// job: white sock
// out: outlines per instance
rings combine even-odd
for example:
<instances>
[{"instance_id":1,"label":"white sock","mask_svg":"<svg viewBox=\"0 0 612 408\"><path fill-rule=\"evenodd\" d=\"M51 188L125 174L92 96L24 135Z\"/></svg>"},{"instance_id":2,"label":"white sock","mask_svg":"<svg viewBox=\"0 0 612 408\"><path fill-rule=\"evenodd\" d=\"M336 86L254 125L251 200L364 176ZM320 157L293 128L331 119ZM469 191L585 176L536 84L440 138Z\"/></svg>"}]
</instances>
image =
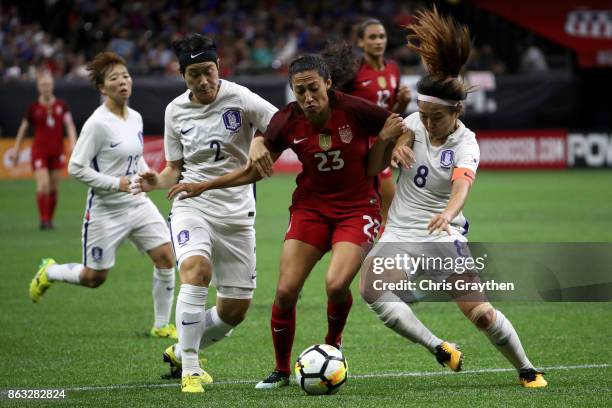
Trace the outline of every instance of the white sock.
<instances>
[{"instance_id":1,"label":"white sock","mask_svg":"<svg viewBox=\"0 0 612 408\"><path fill-rule=\"evenodd\" d=\"M529 361L523 348L517 333L510 321L498 310L496 310L496 317L495 321L491 327L483 331L492 343L517 370L524 369L534 368L530 361Z\"/></svg>"},{"instance_id":2,"label":"white sock","mask_svg":"<svg viewBox=\"0 0 612 408\"><path fill-rule=\"evenodd\" d=\"M47 276L50 281L61 281L70 283L75 284L80 284L80 274L84 267L82 264L72 263L66 264L56 264L52 265L47 268Z\"/></svg>"},{"instance_id":3,"label":"white sock","mask_svg":"<svg viewBox=\"0 0 612 408\"><path fill-rule=\"evenodd\" d=\"M208 347L230 336L234 327L224 322L223 321L218 314L216 306L205 311L205 318L204 316L205 323L204 332L200 342L200 350ZM181 350L178 344L175 344L174 353L177 359L181 359Z\"/></svg>"},{"instance_id":4,"label":"white sock","mask_svg":"<svg viewBox=\"0 0 612 408\"><path fill-rule=\"evenodd\" d=\"M370 309L374 311L383 323L401 336L426 347L430 352L434 353L436 346L442 343L442 340L433 335L429 329L419 320L408 305L400 300L396 295L388 292L382 296L376 301L368 305Z\"/></svg>"},{"instance_id":5,"label":"white sock","mask_svg":"<svg viewBox=\"0 0 612 408\"><path fill-rule=\"evenodd\" d=\"M174 289L175 279L174 268L163 269L154 266L152 291L154 307L154 316L155 320L154 327L159 328L167 325L170 321L171 311L174 295Z\"/></svg>"},{"instance_id":6,"label":"white sock","mask_svg":"<svg viewBox=\"0 0 612 408\"><path fill-rule=\"evenodd\" d=\"M198 353L200 342L204 329L204 309L208 292L208 288L186 284L182 284L177 298L176 307L176 317L178 330L179 346L181 353L182 368L183 376L201 373L198 358Z\"/></svg>"},{"instance_id":7,"label":"white sock","mask_svg":"<svg viewBox=\"0 0 612 408\"><path fill-rule=\"evenodd\" d=\"M203 349L212 345L222 340L230 335L234 327L224 322L218 314L216 306L205 311L205 326L203 335L200 342L200 349Z\"/></svg>"}]
</instances>

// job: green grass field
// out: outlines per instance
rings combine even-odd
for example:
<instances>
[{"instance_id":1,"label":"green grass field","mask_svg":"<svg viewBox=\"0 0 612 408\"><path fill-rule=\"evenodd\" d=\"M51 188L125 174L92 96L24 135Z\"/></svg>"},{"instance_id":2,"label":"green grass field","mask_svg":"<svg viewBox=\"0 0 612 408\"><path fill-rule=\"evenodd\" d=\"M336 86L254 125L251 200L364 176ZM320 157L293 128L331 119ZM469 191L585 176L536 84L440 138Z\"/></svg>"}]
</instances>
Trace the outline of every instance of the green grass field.
<instances>
[{"instance_id":1,"label":"green grass field","mask_svg":"<svg viewBox=\"0 0 612 408\"><path fill-rule=\"evenodd\" d=\"M53 256L60 263L81 261L80 235L86 188L71 180L62 182L55 231L38 232L33 181L0 181L1 282L0 287L0 406L61 406L164 407L291 406L295 407L346 406L612 406L612 350L612 308L609 303L511 303L497 304L518 330L531 361L548 373L549 388L538 390L522 389L512 368L451 303L425 303L414 306L415 311L437 336L459 342L466 357L463 373L455 374L439 366L430 354L386 329L361 301L356 301L345 331L344 351L350 366L350 380L336 396L309 397L293 386L270 392L255 391L254 386L273 367L273 352L269 330L269 317L277 275L278 258L287 221L287 209L294 183L292 177L277 176L258 185L257 247L258 251L258 288L248 317L229 339L205 351L206 368L217 381L202 395L181 395L178 383L159 378L167 370L161 361L161 353L171 342L145 337L152 324L151 264L130 245L123 245L107 283L95 290L56 283L37 306L30 302L26 291L41 257ZM471 241L518 242L612 242L612 171L576 171L572 172L480 172L466 210L471 224ZM323 276L327 263L326 257L310 276L298 306L298 320L294 356L309 345L322 342L326 328ZM8 400L7 389L37 389L66 388L67 399L59 401ZM170 207L162 192L152 195L164 215Z\"/></svg>"}]
</instances>

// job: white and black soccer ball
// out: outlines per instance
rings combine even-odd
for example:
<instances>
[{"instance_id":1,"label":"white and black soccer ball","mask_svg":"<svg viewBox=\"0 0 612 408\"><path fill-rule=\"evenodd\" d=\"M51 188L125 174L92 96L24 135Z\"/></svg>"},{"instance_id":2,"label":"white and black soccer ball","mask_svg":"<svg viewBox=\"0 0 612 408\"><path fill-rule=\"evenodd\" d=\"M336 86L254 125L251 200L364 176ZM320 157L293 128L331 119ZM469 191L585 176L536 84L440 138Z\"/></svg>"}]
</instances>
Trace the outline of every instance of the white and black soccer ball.
<instances>
[{"instance_id":1,"label":"white and black soccer ball","mask_svg":"<svg viewBox=\"0 0 612 408\"><path fill-rule=\"evenodd\" d=\"M335 394L346 381L348 372L348 366L346 360L341 351L331 345L323 344L311 346L301 353L297 359L295 366L295 372L296 380L300 387L307 393L312 395Z\"/></svg>"}]
</instances>

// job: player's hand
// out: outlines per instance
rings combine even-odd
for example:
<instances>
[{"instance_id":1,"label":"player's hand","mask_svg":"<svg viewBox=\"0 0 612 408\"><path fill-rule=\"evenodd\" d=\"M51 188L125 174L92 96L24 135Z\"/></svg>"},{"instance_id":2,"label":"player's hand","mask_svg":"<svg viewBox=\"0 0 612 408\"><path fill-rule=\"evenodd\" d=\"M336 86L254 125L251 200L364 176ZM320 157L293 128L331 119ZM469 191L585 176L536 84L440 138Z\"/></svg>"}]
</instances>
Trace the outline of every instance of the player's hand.
<instances>
[{"instance_id":1,"label":"player's hand","mask_svg":"<svg viewBox=\"0 0 612 408\"><path fill-rule=\"evenodd\" d=\"M397 169L400 165L407 169L411 168L416 161L416 157L413 151L410 147L406 145L396 146L393 150L391 157L391 166Z\"/></svg>"},{"instance_id":2,"label":"player's hand","mask_svg":"<svg viewBox=\"0 0 612 408\"><path fill-rule=\"evenodd\" d=\"M427 227L430 235L435 232L439 231L440 232L445 231L450 237L451 233L450 224L450 218L444 213L440 213L442 214L438 214L431 219Z\"/></svg>"},{"instance_id":3,"label":"player's hand","mask_svg":"<svg viewBox=\"0 0 612 408\"><path fill-rule=\"evenodd\" d=\"M204 182L200 183L178 183L171 187L167 195L168 199L172 200L174 198L179 194L182 193L178 198L179 200L183 200L187 198L195 197L201 195L207 188L207 184Z\"/></svg>"},{"instance_id":4,"label":"player's hand","mask_svg":"<svg viewBox=\"0 0 612 408\"><path fill-rule=\"evenodd\" d=\"M10 153L10 155L9 160L13 167L16 167L19 159L19 151L15 149L15 150Z\"/></svg>"},{"instance_id":5,"label":"player's hand","mask_svg":"<svg viewBox=\"0 0 612 408\"><path fill-rule=\"evenodd\" d=\"M151 191L157 187L158 181L158 173L154 171L146 171L148 172L139 173L132 181L130 186L130 190L132 194L136 195L142 192L147 192Z\"/></svg>"},{"instance_id":6,"label":"player's hand","mask_svg":"<svg viewBox=\"0 0 612 408\"><path fill-rule=\"evenodd\" d=\"M124 192L131 192L130 185L131 187L131 182L129 178L126 176L121 176L120 178L119 191Z\"/></svg>"},{"instance_id":7,"label":"player's hand","mask_svg":"<svg viewBox=\"0 0 612 408\"><path fill-rule=\"evenodd\" d=\"M407 130L400 115L393 113L386 120L383 128L380 132L378 136L380 139L386 142L394 140L401 135Z\"/></svg>"},{"instance_id":8,"label":"player's hand","mask_svg":"<svg viewBox=\"0 0 612 408\"><path fill-rule=\"evenodd\" d=\"M407 105L411 102L412 96L411 91L409 87L405 85L400 85L396 97L397 102L403 104Z\"/></svg>"},{"instance_id":9,"label":"player's hand","mask_svg":"<svg viewBox=\"0 0 612 408\"><path fill-rule=\"evenodd\" d=\"M250 147L249 156L250 165L256 166L255 167L263 178L271 177L273 173L273 165L274 163L270 154L264 143L263 137L257 137L253 139Z\"/></svg>"}]
</instances>

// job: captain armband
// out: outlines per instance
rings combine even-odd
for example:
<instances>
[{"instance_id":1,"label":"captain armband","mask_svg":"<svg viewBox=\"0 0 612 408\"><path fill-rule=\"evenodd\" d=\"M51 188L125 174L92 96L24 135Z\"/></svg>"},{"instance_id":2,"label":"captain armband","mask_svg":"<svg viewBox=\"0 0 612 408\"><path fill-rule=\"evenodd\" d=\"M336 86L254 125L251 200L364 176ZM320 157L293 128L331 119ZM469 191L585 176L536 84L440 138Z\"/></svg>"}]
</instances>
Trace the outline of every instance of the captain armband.
<instances>
[{"instance_id":1,"label":"captain armband","mask_svg":"<svg viewBox=\"0 0 612 408\"><path fill-rule=\"evenodd\" d=\"M470 186L472 184L475 179L475 175L473 171L469 169L465 168L455 168L453 171L451 181L452 182L458 179L464 179L470 182Z\"/></svg>"}]
</instances>

